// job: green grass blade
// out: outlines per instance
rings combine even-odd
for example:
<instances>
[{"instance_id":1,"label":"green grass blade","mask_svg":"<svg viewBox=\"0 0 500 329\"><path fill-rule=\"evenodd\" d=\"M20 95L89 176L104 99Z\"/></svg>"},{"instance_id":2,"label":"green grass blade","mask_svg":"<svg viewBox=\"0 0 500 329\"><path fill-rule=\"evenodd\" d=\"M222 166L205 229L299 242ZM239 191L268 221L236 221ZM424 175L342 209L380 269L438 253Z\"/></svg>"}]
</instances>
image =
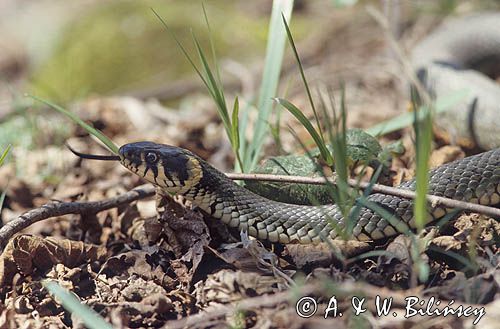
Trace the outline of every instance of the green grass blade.
<instances>
[{"instance_id":1,"label":"green grass blade","mask_svg":"<svg viewBox=\"0 0 500 329\"><path fill-rule=\"evenodd\" d=\"M320 95L321 108L325 123L325 127L327 131L330 144L333 141L335 133L335 129L332 123L332 119L329 114L328 112L328 108L326 102L324 101L322 93L318 91L318 95ZM330 99L330 102L333 104L333 92L329 92L328 95ZM333 106L332 106L331 110L335 112L335 107Z\"/></svg>"},{"instance_id":2,"label":"green grass blade","mask_svg":"<svg viewBox=\"0 0 500 329\"><path fill-rule=\"evenodd\" d=\"M12 146L12 145L9 144L3 152L1 156L0 157L0 166L2 165L6 158Z\"/></svg>"},{"instance_id":3,"label":"green grass blade","mask_svg":"<svg viewBox=\"0 0 500 329\"><path fill-rule=\"evenodd\" d=\"M432 133L432 116L431 109L427 108L422 108L419 110L425 114L423 119L415 122L416 142L416 195L414 207L414 213L416 226L419 231L423 229L427 221L428 216L427 207L427 197L426 199L429 183L429 160L431 151Z\"/></svg>"},{"instance_id":4,"label":"green grass blade","mask_svg":"<svg viewBox=\"0 0 500 329\"><path fill-rule=\"evenodd\" d=\"M0 215L1 213L3 208L3 204L5 199L6 193L7 192L6 187L2 192L2 194L0 196Z\"/></svg>"},{"instance_id":5,"label":"green grass blade","mask_svg":"<svg viewBox=\"0 0 500 329\"><path fill-rule=\"evenodd\" d=\"M202 3L203 12L209 35L210 46L215 69L212 70L206 55L198 40L192 31L191 32L198 58L201 64L201 69L197 66L192 58L182 44L176 37L174 33L170 29L166 23L156 11L152 9L153 12L171 35L187 59L203 82L216 105L217 110L220 117L236 158L240 167L242 167L242 163L240 155L240 142L238 118L239 103L236 113L233 112L232 121L228 111L219 69L214 44L212 39L210 26L205 6Z\"/></svg>"},{"instance_id":6,"label":"green grass blade","mask_svg":"<svg viewBox=\"0 0 500 329\"><path fill-rule=\"evenodd\" d=\"M415 225L419 233L425 226L429 217L428 210L427 194L429 185L429 160L431 152L432 134L432 119L434 112L434 105L430 103L420 107L416 112L417 104L419 98L417 93L413 93L411 98L414 110L414 121L413 125L415 133L416 167L416 197L414 201L413 211L415 220ZM418 239L411 249L411 254L414 261L414 268L421 282L427 281L430 269L428 264L419 257L421 251L427 242L423 240ZM418 114L422 114L421 118Z\"/></svg>"},{"instance_id":7,"label":"green grass blade","mask_svg":"<svg viewBox=\"0 0 500 329\"><path fill-rule=\"evenodd\" d=\"M333 124L327 123L329 139L333 154L327 146L328 158L335 163L328 163L331 168L334 164L336 175L336 188L331 189L331 193L343 216L346 220L346 233L349 234L349 230L351 218L350 214L353 207L355 195L355 189L353 189L347 184L348 174L348 167L349 161L347 153L346 128L346 109L344 99L344 88L342 87L341 111L340 116L337 116L335 102L333 98L333 93L328 93L332 114L331 118L326 109L326 103L320 97L326 122L333 122Z\"/></svg>"},{"instance_id":8,"label":"green grass blade","mask_svg":"<svg viewBox=\"0 0 500 329\"><path fill-rule=\"evenodd\" d=\"M244 106L242 110L239 115L239 128L238 126L239 134L239 154L244 158L245 154L245 150L247 150L248 142L246 137L246 133L249 122L250 111L254 109L248 99L246 102L244 102ZM237 164L235 167L235 171L243 172L245 167L243 166L244 160L243 158L242 165Z\"/></svg>"},{"instance_id":9,"label":"green grass blade","mask_svg":"<svg viewBox=\"0 0 500 329\"><path fill-rule=\"evenodd\" d=\"M254 135L252 140L246 149L243 160L245 166L244 171L249 171L254 168L258 161L264 139L269 128L268 121L273 105L272 98L276 96L286 40L286 33L281 20L282 13L288 21L290 19L294 1L284 1L274 0L273 5L267 43L266 56L257 105L259 111L254 131Z\"/></svg>"},{"instance_id":10,"label":"green grass blade","mask_svg":"<svg viewBox=\"0 0 500 329\"><path fill-rule=\"evenodd\" d=\"M0 166L3 164L12 146L9 144L3 152L1 156L0 157ZM1 195L0 196L0 213L1 213L7 190L4 188Z\"/></svg>"},{"instance_id":11,"label":"green grass blade","mask_svg":"<svg viewBox=\"0 0 500 329\"><path fill-rule=\"evenodd\" d=\"M377 204L369 200L366 196L362 195L357 200L361 205L372 210L380 216L386 220L399 232L411 237L415 237L414 233L410 230L407 224L394 217L394 216L385 209Z\"/></svg>"},{"instance_id":12,"label":"green grass blade","mask_svg":"<svg viewBox=\"0 0 500 329\"><path fill-rule=\"evenodd\" d=\"M202 7L206 24L208 32L210 46L212 54L212 59L214 64L217 80L219 85L222 86L222 81L220 75L220 70L218 64L217 57L215 49L215 46L213 41L212 34L209 22L208 17L204 3L202 1ZM223 99L225 99L223 88L219 88Z\"/></svg>"},{"instance_id":13,"label":"green grass blade","mask_svg":"<svg viewBox=\"0 0 500 329\"><path fill-rule=\"evenodd\" d=\"M222 90L223 89L221 85L219 85L210 67L206 57L196 37L193 34L193 40L195 44L198 54L200 60L203 66L207 83L208 83L207 88L208 87L217 105L217 108L227 132L228 136L231 137L231 125L225 99Z\"/></svg>"},{"instance_id":14,"label":"green grass blade","mask_svg":"<svg viewBox=\"0 0 500 329\"><path fill-rule=\"evenodd\" d=\"M426 282L429 274L429 267L427 263L420 257L420 253L422 240L417 237L409 228L407 224L394 217L394 216L385 209L377 204L371 201L364 194L356 200L365 207L372 210L383 218L387 220L397 231L402 233L408 236L412 241L412 243L410 251L414 266L415 271L418 275L421 282Z\"/></svg>"},{"instance_id":15,"label":"green grass blade","mask_svg":"<svg viewBox=\"0 0 500 329\"><path fill-rule=\"evenodd\" d=\"M204 70L208 88L216 104L216 107L221 118L227 135L230 141L234 153L240 167L242 167L242 162L239 151L240 143L239 128L238 121L239 103L235 103L236 109L235 113L233 108L232 121L230 119L223 90L223 85L217 80L218 72L214 75L210 67L207 59L199 42L193 34L193 38L198 54L199 58Z\"/></svg>"},{"instance_id":16,"label":"green grass blade","mask_svg":"<svg viewBox=\"0 0 500 329\"><path fill-rule=\"evenodd\" d=\"M322 131L320 122L312 96L303 68L298 52L296 48L294 40L288 25L285 17L282 14L282 20L287 34L288 40L290 44L297 63L298 65L302 80L304 84L310 105L313 111L320 137L324 141L324 137Z\"/></svg>"},{"instance_id":17,"label":"green grass blade","mask_svg":"<svg viewBox=\"0 0 500 329\"><path fill-rule=\"evenodd\" d=\"M37 101L41 102L50 107L54 109L68 117L83 128L90 134L94 136L100 140L103 144L107 146L112 153L117 154L118 152L118 147L106 136L103 133L86 123L73 113L59 106L48 101L33 95L27 95Z\"/></svg>"},{"instance_id":18,"label":"green grass blade","mask_svg":"<svg viewBox=\"0 0 500 329\"><path fill-rule=\"evenodd\" d=\"M199 42L197 38L193 34L193 38L201 63L202 63L206 78L209 85L209 88L218 106L221 115L227 124L229 122L229 115L228 113L222 86L218 81L215 76L211 69L207 59Z\"/></svg>"},{"instance_id":19,"label":"green grass blade","mask_svg":"<svg viewBox=\"0 0 500 329\"><path fill-rule=\"evenodd\" d=\"M240 140L239 137L239 127L238 123L239 111L239 102L238 97L236 97L234 102L232 114L232 131L231 136L232 134L233 142L234 146L238 149Z\"/></svg>"},{"instance_id":20,"label":"green grass blade","mask_svg":"<svg viewBox=\"0 0 500 329\"><path fill-rule=\"evenodd\" d=\"M411 125L414 121L414 113L405 113L393 118L388 120L384 122L378 124L365 131L373 136L381 136L406 127ZM435 113L441 113L450 110L467 95L467 90L458 91L437 100L435 106ZM418 113L418 119L423 119L423 113Z\"/></svg>"},{"instance_id":21,"label":"green grass blade","mask_svg":"<svg viewBox=\"0 0 500 329\"><path fill-rule=\"evenodd\" d=\"M165 28L170 34L179 47L186 58L195 70L203 82L207 87L208 89L208 85L203 75L199 69L196 65L191 57L180 41L177 38L173 32L172 32L167 24L163 18L152 8L151 9L157 18L158 18Z\"/></svg>"},{"instance_id":22,"label":"green grass blade","mask_svg":"<svg viewBox=\"0 0 500 329\"><path fill-rule=\"evenodd\" d=\"M231 136L232 140L231 144L233 145L233 149L235 150L235 154L238 162L239 167L242 168L243 166L242 159L241 159L239 150L240 146L240 142L239 121L239 101L237 96L234 101L233 109L232 114Z\"/></svg>"},{"instance_id":23,"label":"green grass blade","mask_svg":"<svg viewBox=\"0 0 500 329\"><path fill-rule=\"evenodd\" d=\"M344 192L339 190L344 190L348 188L347 184L343 184L337 180L335 184L332 183L327 176L321 165L317 164L317 168L320 175L324 178L326 183L327 189L335 204L339 204L339 194ZM344 228L339 226L337 221L332 218L325 213L326 219L330 225L342 239L347 240L349 237L348 231ZM313 156L300 139L293 129L290 126L289 129L294 138L304 151L310 160L316 162ZM313 205L320 205L316 197L312 194L308 192L308 197ZM332 246L330 241L323 236L324 240L329 246L332 250L336 249ZM338 253L339 259L344 259L344 256ZM320 232L316 232L321 236Z\"/></svg>"},{"instance_id":24,"label":"green grass blade","mask_svg":"<svg viewBox=\"0 0 500 329\"><path fill-rule=\"evenodd\" d=\"M348 174L348 167L349 161L347 153L346 126L346 110L344 98L344 87L342 84L340 121L337 115L335 103L332 89L328 90L327 96L328 96L331 114L327 111L328 107L323 98L320 95L321 106L331 148L333 152L332 156L335 164L335 170L337 177L337 188L330 190L346 222L346 234L350 235L354 226L354 222L353 217L359 207L355 205L355 196L357 193L357 188L352 188L347 184Z\"/></svg>"},{"instance_id":25,"label":"green grass blade","mask_svg":"<svg viewBox=\"0 0 500 329\"><path fill-rule=\"evenodd\" d=\"M323 158L329 166L333 165L333 159L324 141L308 119L304 115L301 110L297 108L294 104L284 99L280 98L275 98L276 101L293 115L294 115L299 122L304 126L311 136L317 145Z\"/></svg>"},{"instance_id":26,"label":"green grass blade","mask_svg":"<svg viewBox=\"0 0 500 329\"><path fill-rule=\"evenodd\" d=\"M339 125L339 119L333 110L334 122L337 127L337 131L333 133L333 139L331 142L333 150L333 156L335 160L335 170L337 174L338 178L340 182L347 185L348 173L348 161L347 150L346 129L346 117L347 117L345 101L345 88L342 84L341 90L340 115L340 128ZM332 108L335 110L333 96L331 99L332 104Z\"/></svg>"},{"instance_id":27,"label":"green grass blade","mask_svg":"<svg viewBox=\"0 0 500 329\"><path fill-rule=\"evenodd\" d=\"M353 202L353 204L347 204L350 209L345 209L346 214L344 218L346 218L345 223L346 221L346 231L352 234L357 222L362 209L362 204L359 202ZM375 185L382 171L382 165L379 165L375 171L370 179L369 184L362 194L364 198L368 198L372 191L373 186ZM347 196L352 199L356 200L356 195L360 189L356 186L352 194ZM361 177L360 176L357 182L358 186L361 181ZM344 190L348 191L347 189Z\"/></svg>"},{"instance_id":28,"label":"green grass blade","mask_svg":"<svg viewBox=\"0 0 500 329\"><path fill-rule=\"evenodd\" d=\"M69 312L79 317L88 328L95 329L112 329L112 326L108 323L96 312L85 305L81 303L79 299L56 283L46 280L42 282L43 286L53 295L59 299L62 306Z\"/></svg>"}]
</instances>

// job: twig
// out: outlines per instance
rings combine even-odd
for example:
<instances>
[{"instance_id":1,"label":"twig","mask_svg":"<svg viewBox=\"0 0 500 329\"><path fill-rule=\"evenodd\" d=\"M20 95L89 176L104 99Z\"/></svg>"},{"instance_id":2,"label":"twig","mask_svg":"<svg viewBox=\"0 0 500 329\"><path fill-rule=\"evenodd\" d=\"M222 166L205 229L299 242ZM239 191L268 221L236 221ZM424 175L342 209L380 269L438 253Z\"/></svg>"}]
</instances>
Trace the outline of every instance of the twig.
<instances>
[{"instance_id":1,"label":"twig","mask_svg":"<svg viewBox=\"0 0 500 329\"><path fill-rule=\"evenodd\" d=\"M99 201L83 202L67 202L49 203L37 208L33 209L14 219L0 228L0 250L3 250L9 239L15 234L36 222L52 217L60 216L68 214L91 214L116 207L128 203L155 195L155 188L151 185L147 184L135 188L130 191L116 197Z\"/></svg>"},{"instance_id":2,"label":"twig","mask_svg":"<svg viewBox=\"0 0 500 329\"><path fill-rule=\"evenodd\" d=\"M323 177L314 178L299 176L260 174L250 174L231 173L226 174L230 179L237 180L253 180L296 183L318 185L324 185L328 183ZM500 217L500 209L495 208L473 203L461 201L439 196L427 195L427 199L432 205L434 207L442 205L448 208L457 208L487 215L498 218ZM348 179L347 183L353 187L357 187L364 189L371 187L374 192L392 195L408 199L416 199L416 193L411 190L404 189L377 184L370 185L370 183L362 182L352 179ZM334 184L336 183L336 176L328 179L328 182Z\"/></svg>"}]
</instances>

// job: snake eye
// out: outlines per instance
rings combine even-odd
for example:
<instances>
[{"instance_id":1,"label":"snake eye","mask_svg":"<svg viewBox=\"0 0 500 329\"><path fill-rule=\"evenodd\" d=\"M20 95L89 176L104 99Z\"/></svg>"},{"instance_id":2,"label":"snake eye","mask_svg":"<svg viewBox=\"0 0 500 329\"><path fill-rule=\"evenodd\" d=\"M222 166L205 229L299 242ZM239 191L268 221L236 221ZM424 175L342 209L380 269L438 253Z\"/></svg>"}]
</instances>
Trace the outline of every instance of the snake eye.
<instances>
[{"instance_id":1,"label":"snake eye","mask_svg":"<svg viewBox=\"0 0 500 329\"><path fill-rule=\"evenodd\" d=\"M158 158L157 154L153 152L148 152L145 157L146 162L153 164L157 162Z\"/></svg>"}]
</instances>

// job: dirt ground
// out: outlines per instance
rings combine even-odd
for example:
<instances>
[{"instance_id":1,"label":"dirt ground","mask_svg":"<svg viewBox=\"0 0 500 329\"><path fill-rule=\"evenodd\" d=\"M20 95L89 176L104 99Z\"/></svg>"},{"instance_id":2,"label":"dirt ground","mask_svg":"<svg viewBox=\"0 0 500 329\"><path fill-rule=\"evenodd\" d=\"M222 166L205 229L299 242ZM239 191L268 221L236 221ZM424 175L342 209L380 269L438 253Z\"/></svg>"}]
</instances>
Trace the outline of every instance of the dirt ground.
<instances>
[{"instance_id":1,"label":"dirt ground","mask_svg":"<svg viewBox=\"0 0 500 329\"><path fill-rule=\"evenodd\" d=\"M500 222L484 215L465 212L440 230L431 225L418 235L419 240L428 239L428 244L418 249L411 238L401 235L364 246L363 252L340 257L324 246L306 246L263 243L228 229L197 209L191 209L174 200L154 195L153 189L116 162L99 162L77 159L60 141L54 127L66 128L64 141L83 153L106 154L105 150L83 130L53 111L28 108L27 112L37 117L37 146L32 148L14 147L9 161L0 167L0 189L7 191L0 218L4 227L22 215L33 223L0 244L4 248L0 260L0 328L51 328L84 327L80 319L66 310L42 286L42 280L50 279L72 292L114 327L149 328L322 328L328 326L338 328L470 328L475 320L480 320L478 328L497 328L500 305L499 237ZM336 95L345 85L349 127L367 128L408 110L407 80L380 27L362 5L324 12L319 5L305 5L300 14L317 18L319 28L297 44L310 85L321 88L331 87ZM94 95L67 105L79 117L98 128L118 145L134 141L147 140L184 147L199 155L224 172L232 172L234 157L215 107L197 78L171 82L154 90L133 90L122 95ZM409 49L445 18L443 14L418 15L412 7L404 4L397 11L389 6L384 9L394 21L393 31L403 49ZM383 137L382 144L401 139L407 151L391 163L393 185L413 177L415 166L414 134L409 127ZM312 113L292 55L288 48L279 93L300 107L312 120ZM270 135L265 144L266 156L300 151L288 127L292 127L303 141L310 142L307 133L293 117L283 111L280 123L280 146ZM228 100L237 95L254 95L260 80L262 58L249 66L239 65L227 81ZM436 131L431 157L432 167L476 153L478 149L452 144ZM436 310L436 304L460 311L446 316ZM0 60L0 69L22 66L22 60L10 66ZM472 11L464 1L456 12ZM383 303L392 302L386 315L381 308ZM0 120L15 120L16 114L9 113ZM420 313L411 309L410 305L420 305ZM422 277L422 267L429 271Z\"/></svg>"}]
</instances>

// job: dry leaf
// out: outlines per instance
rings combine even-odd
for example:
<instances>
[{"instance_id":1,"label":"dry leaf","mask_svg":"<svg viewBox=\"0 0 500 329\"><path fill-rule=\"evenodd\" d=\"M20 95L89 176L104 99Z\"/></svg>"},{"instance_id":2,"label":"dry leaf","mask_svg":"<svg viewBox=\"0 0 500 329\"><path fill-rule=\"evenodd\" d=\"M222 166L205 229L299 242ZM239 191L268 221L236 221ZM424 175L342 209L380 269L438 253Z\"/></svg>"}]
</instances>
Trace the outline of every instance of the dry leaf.
<instances>
[{"instance_id":1,"label":"dry leaf","mask_svg":"<svg viewBox=\"0 0 500 329\"><path fill-rule=\"evenodd\" d=\"M24 234L25 235L18 235L10 240L0 258L0 285L10 284L15 273L19 273L26 276L31 274L35 271L39 271L43 272L55 265L61 263L68 267L75 267L85 262L102 261L107 257L107 249L103 247L87 244L81 242L64 239L46 238Z\"/></svg>"}]
</instances>

